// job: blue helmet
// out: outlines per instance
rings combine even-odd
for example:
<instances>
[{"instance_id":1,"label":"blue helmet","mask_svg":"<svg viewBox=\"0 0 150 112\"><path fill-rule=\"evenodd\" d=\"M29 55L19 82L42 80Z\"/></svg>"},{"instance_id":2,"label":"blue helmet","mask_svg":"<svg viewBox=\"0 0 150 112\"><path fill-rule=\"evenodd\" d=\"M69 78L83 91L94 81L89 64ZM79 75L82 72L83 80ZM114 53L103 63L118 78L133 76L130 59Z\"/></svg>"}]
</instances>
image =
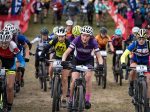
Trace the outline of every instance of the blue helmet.
<instances>
[{"instance_id":1,"label":"blue helmet","mask_svg":"<svg viewBox=\"0 0 150 112\"><path fill-rule=\"evenodd\" d=\"M115 35L119 35L122 36L122 32L121 29L117 28L115 31Z\"/></svg>"}]
</instances>

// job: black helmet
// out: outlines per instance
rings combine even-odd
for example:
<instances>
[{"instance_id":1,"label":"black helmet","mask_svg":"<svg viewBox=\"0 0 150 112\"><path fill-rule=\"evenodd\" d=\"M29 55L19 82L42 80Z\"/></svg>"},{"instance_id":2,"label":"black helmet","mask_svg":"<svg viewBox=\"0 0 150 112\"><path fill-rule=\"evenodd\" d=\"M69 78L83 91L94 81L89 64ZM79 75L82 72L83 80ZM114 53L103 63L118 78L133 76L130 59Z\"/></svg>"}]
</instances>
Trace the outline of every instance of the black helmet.
<instances>
[{"instance_id":1,"label":"black helmet","mask_svg":"<svg viewBox=\"0 0 150 112\"><path fill-rule=\"evenodd\" d=\"M100 32L100 33L105 34L107 34L107 28L105 27L101 27Z\"/></svg>"},{"instance_id":2,"label":"black helmet","mask_svg":"<svg viewBox=\"0 0 150 112\"><path fill-rule=\"evenodd\" d=\"M40 32L42 35L48 35L49 33L48 29L45 27L41 29Z\"/></svg>"}]
</instances>

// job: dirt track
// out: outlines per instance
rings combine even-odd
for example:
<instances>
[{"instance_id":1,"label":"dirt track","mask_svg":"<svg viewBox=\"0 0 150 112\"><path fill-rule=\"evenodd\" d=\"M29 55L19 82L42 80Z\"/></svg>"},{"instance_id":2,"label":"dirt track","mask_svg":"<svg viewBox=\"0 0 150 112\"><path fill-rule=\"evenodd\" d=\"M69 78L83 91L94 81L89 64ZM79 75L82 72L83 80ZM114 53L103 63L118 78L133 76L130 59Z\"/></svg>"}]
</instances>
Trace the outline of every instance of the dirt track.
<instances>
[{"instance_id":1,"label":"dirt track","mask_svg":"<svg viewBox=\"0 0 150 112\"><path fill-rule=\"evenodd\" d=\"M92 108L87 112L133 112L133 106L131 102L131 98L127 95L128 85L127 81L123 81L123 86L120 86L114 82L112 75L111 65L111 62L109 61L108 68L109 68L108 73L108 75L107 80L108 78L107 88L104 90L100 88L102 87L97 86L97 85L95 81L95 77L93 77L93 90L91 102L92 102ZM31 56L30 61L27 65L25 76L25 87L20 90L22 91L18 94L17 95L14 101L13 110L13 112L51 112L51 103L52 99L50 97L50 93L49 89L48 92L43 92L40 88L38 80L34 78L34 58L32 57ZM61 108L61 112L66 112L66 110L62 109ZM111 60L111 56L109 56L108 59L109 60ZM84 111L86 112L88 110Z\"/></svg>"}]
</instances>

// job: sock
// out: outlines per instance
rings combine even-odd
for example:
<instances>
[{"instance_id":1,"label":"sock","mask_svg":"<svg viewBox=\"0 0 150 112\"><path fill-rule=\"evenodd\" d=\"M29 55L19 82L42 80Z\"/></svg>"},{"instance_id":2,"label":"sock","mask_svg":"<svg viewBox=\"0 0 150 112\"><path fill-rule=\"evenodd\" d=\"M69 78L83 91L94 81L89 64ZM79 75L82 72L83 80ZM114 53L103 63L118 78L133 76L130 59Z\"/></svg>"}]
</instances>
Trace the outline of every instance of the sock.
<instances>
[{"instance_id":1,"label":"sock","mask_svg":"<svg viewBox=\"0 0 150 112\"><path fill-rule=\"evenodd\" d=\"M88 103L90 101L91 93L86 93L85 98Z\"/></svg>"},{"instance_id":2,"label":"sock","mask_svg":"<svg viewBox=\"0 0 150 112\"><path fill-rule=\"evenodd\" d=\"M10 111L12 106L12 103L7 103L8 110Z\"/></svg>"}]
</instances>

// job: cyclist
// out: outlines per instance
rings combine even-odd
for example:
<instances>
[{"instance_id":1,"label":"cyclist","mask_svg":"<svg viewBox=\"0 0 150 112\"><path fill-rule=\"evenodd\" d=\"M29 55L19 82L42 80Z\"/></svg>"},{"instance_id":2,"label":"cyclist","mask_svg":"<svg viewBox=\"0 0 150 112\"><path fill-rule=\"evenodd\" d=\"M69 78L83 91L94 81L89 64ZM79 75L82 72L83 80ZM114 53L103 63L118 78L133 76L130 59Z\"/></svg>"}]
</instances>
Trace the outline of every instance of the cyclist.
<instances>
[{"instance_id":1,"label":"cyclist","mask_svg":"<svg viewBox=\"0 0 150 112\"><path fill-rule=\"evenodd\" d=\"M48 45L44 48L41 55L41 59L45 58L44 57L44 55L50 48L54 47L55 53L54 57L53 58L53 59L60 60L62 59L62 56L64 52L65 52L68 47L70 43L69 40L66 39L66 28L65 28L62 26L60 26L57 31L56 33L57 37L58 38L53 39L55 40L50 41ZM68 86L68 75L66 74L69 74L69 70L63 70L62 73L62 96L61 100L62 98L62 106L65 107L66 105L66 98ZM50 78L52 79L53 73L52 66L53 68L52 64L50 64L49 69Z\"/></svg>"},{"instance_id":2,"label":"cyclist","mask_svg":"<svg viewBox=\"0 0 150 112\"><path fill-rule=\"evenodd\" d=\"M72 20L67 20L66 23L66 28L67 32L66 36L68 37L72 35L73 22Z\"/></svg>"},{"instance_id":3,"label":"cyclist","mask_svg":"<svg viewBox=\"0 0 150 112\"><path fill-rule=\"evenodd\" d=\"M114 48L113 60L112 64L113 63L112 69L114 69L116 60L116 55L115 51L118 50L122 50L122 42L123 40L122 33L121 29L117 28L116 30L115 28L115 33L112 37L112 44Z\"/></svg>"},{"instance_id":4,"label":"cyclist","mask_svg":"<svg viewBox=\"0 0 150 112\"><path fill-rule=\"evenodd\" d=\"M122 68L124 69L126 68L125 59L129 54L133 53L132 58L131 56L130 67L137 67L135 66L139 64L142 65L140 64L144 65L148 65L149 55L150 51L149 50L150 44L147 40L148 35L146 34L146 30L144 29L139 29L138 34L137 32L136 38L137 40L130 44L124 52L121 57ZM132 70L129 74L129 79L130 83L129 86L129 95L132 96L133 96L133 83L136 78L135 74L135 70ZM148 98L150 98L150 92L148 92ZM148 84L149 86L149 83Z\"/></svg>"},{"instance_id":5,"label":"cyclist","mask_svg":"<svg viewBox=\"0 0 150 112\"><path fill-rule=\"evenodd\" d=\"M132 35L131 33L127 39L126 39L125 43L126 47L129 46L130 43L136 39L136 37L135 37L138 32L140 28L135 26L135 27L132 28Z\"/></svg>"},{"instance_id":6,"label":"cyclist","mask_svg":"<svg viewBox=\"0 0 150 112\"><path fill-rule=\"evenodd\" d=\"M13 36L12 40L17 44L17 46L19 49L21 53L21 54L24 58L26 62L29 62L29 49L31 49L31 47L32 47L30 42L25 35L21 34L21 32L20 28L13 25L9 23L5 25L4 28L5 29L6 29L12 32ZM18 71L16 76L17 84L19 86L21 85L23 88L24 84L24 70L26 69L22 69L22 73L21 77L18 73ZM16 65L18 69L19 64L18 61L16 64Z\"/></svg>"},{"instance_id":7,"label":"cyclist","mask_svg":"<svg viewBox=\"0 0 150 112\"><path fill-rule=\"evenodd\" d=\"M79 25L75 25L72 30L72 35L68 37L68 39L71 43L76 37L80 36L81 32L81 27Z\"/></svg>"},{"instance_id":8,"label":"cyclist","mask_svg":"<svg viewBox=\"0 0 150 112\"><path fill-rule=\"evenodd\" d=\"M103 70L103 60L100 54L97 42L96 41L93 36L93 28L90 26L83 26L81 30L81 36L78 37L74 39L68 48L63 55L62 59L62 63L61 63L63 67L66 67L68 63L64 62L66 61L66 59L72 51L72 50L76 49L76 53L77 52L73 59L73 64L76 65L84 65L89 67L93 67L94 65L94 59L91 53L93 50L94 49L96 56L97 56L100 70ZM86 83L86 93L85 97L86 101L85 104L85 108L88 109L91 107L90 98L91 98L92 80L93 73L92 71L88 71L87 73L86 71L86 77L85 75ZM71 108L72 106L72 99L74 83L75 81L79 76L78 72L74 71L72 73L72 80L70 88L70 97L68 105L69 107L67 108Z\"/></svg>"},{"instance_id":9,"label":"cyclist","mask_svg":"<svg viewBox=\"0 0 150 112\"><path fill-rule=\"evenodd\" d=\"M53 34L52 32L49 36L51 40L57 37L56 33L59 27L57 26L56 25L53 29Z\"/></svg>"},{"instance_id":10,"label":"cyclist","mask_svg":"<svg viewBox=\"0 0 150 112\"><path fill-rule=\"evenodd\" d=\"M45 47L49 42L51 40L48 35L49 33L48 29L45 27L43 27L40 31L40 35L36 37L36 38L31 41L31 44L33 44L37 42L38 43L36 48L35 59L35 69L36 69L35 73L35 77L38 78L38 74L39 70L38 67L39 69L39 57L38 52L43 50L44 49L44 45ZM47 54L47 58L50 58L48 56Z\"/></svg>"},{"instance_id":11,"label":"cyclist","mask_svg":"<svg viewBox=\"0 0 150 112\"><path fill-rule=\"evenodd\" d=\"M109 35L107 35L107 28L103 27L102 26L100 30L100 34L99 34L94 38L97 40L100 50L106 50L106 48L107 42L109 44L112 52L114 52L114 50L111 39Z\"/></svg>"},{"instance_id":12,"label":"cyclist","mask_svg":"<svg viewBox=\"0 0 150 112\"><path fill-rule=\"evenodd\" d=\"M16 71L15 62L15 57L17 57L17 58L20 63L20 67L22 67L22 70L25 66L25 62L23 58L20 53L19 49L18 49L16 44L12 40L13 36L11 32L9 30L3 29L4 30L0 31L0 58L2 65L1 67L6 67L4 68L9 70L8 71L6 74L7 84L6 93L7 91L7 108L8 112L11 112L11 108L13 103L14 95L14 90L15 74L16 76L15 69Z\"/></svg>"}]
</instances>

